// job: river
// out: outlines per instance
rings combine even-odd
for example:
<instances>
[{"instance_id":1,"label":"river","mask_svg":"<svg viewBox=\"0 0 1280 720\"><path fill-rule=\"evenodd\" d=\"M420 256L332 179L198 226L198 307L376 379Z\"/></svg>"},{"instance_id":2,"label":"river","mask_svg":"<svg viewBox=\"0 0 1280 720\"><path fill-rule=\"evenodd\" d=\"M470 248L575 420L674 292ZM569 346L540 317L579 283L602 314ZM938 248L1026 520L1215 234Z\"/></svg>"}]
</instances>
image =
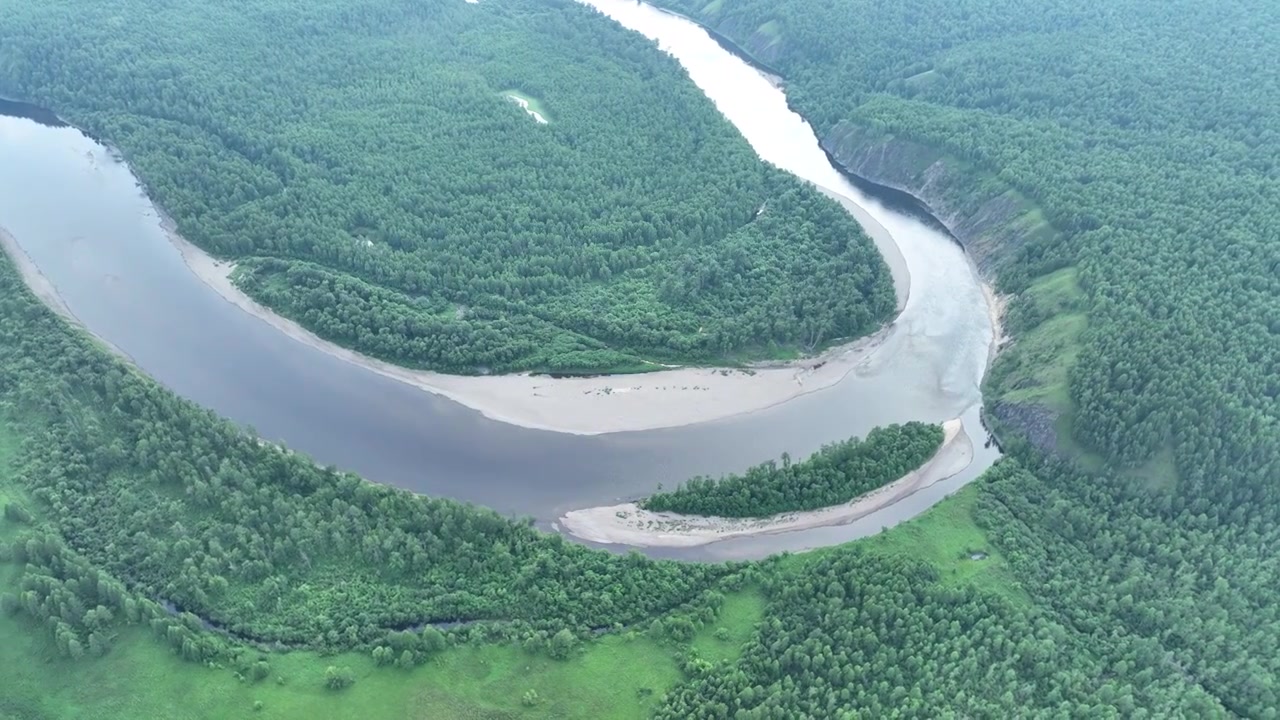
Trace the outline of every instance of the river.
<instances>
[{"instance_id":1,"label":"river","mask_svg":"<svg viewBox=\"0 0 1280 720\"><path fill-rule=\"evenodd\" d=\"M380 483L485 505L505 514L534 517L544 529L567 510L633 499L693 475L735 472L788 451L794 458L886 423L963 417L977 454L967 470L851 524L718 542L697 548L645 550L650 554L688 559L749 558L847 541L913 517L987 468L999 453L985 446L977 412L993 331L979 279L964 253L949 237L918 219L893 211L855 188L827 160L808 124L788 109L783 91L686 20L622 0L591 0L591 5L654 39L683 64L692 78L764 159L851 200L891 234L912 283L905 307L885 342L839 383L766 410L686 427L582 436L512 426L296 341L224 299L191 271L161 226L161 217L129 169L112 151L77 130L43 118L30 118L12 104L0 122L0 223L78 321L171 390L255 431L261 436Z\"/></svg>"}]
</instances>

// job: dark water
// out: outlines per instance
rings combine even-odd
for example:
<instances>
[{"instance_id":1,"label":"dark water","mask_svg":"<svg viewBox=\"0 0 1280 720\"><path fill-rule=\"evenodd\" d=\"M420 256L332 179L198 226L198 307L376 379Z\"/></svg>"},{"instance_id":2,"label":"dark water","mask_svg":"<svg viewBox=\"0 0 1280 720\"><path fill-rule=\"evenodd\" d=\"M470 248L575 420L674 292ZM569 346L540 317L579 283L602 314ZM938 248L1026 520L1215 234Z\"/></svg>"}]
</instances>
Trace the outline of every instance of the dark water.
<instances>
[{"instance_id":1,"label":"dark water","mask_svg":"<svg viewBox=\"0 0 1280 720\"><path fill-rule=\"evenodd\" d=\"M662 41L765 159L855 200L891 232L911 274L911 297L889 340L841 383L768 410L722 421L665 430L579 436L514 427L299 343L221 298L187 268L130 171L109 149L37 110L0 103L0 176L0 227L9 232L82 324L132 358L140 368L177 393L325 463L409 490L483 504L506 514L533 516L545 525L567 510L631 499L694 475L739 471L783 452L802 457L827 442L864 434L876 425L911 420L940 421L962 415L980 453L970 471L853 525L671 552L681 557L751 556L850 539L913 516L990 464L996 452L984 452L975 409L992 334L985 303L970 263L946 236L918 220L886 209L848 183L827 161L807 125L787 109L783 93L689 22L633 5Z\"/></svg>"}]
</instances>

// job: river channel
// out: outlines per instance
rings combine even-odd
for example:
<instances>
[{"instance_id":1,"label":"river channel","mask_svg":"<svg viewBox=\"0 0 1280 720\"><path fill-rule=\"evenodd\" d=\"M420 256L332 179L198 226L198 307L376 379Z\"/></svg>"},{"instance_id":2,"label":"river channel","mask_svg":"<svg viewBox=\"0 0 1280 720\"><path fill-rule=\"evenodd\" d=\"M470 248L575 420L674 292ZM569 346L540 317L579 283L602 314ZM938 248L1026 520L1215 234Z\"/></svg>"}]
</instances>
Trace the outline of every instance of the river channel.
<instances>
[{"instance_id":1,"label":"river channel","mask_svg":"<svg viewBox=\"0 0 1280 720\"><path fill-rule=\"evenodd\" d=\"M23 261L38 270L77 321L176 393L324 463L411 491L473 502L512 516L533 516L544 529L569 510L634 499L694 475L734 472L786 452L801 458L823 445L888 423L961 417L976 452L967 470L850 524L717 542L696 548L645 550L650 555L692 559L750 558L848 541L913 517L978 475L998 456L977 419L981 384L994 332L981 284L972 265L952 239L925 222L890 209L857 189L830 164L807 123L787 107L784 91L687 20L623 0L590 0L590 5L651 38L680 61L691 77L765 160L851 200L888 231L910 279L910 297L885 341L837 384L759 412L684 427L594 435L576 435L524 428L490 419L458 403L361 367L294 339L228 301L193 274L161 226L161 217L130 170L114 152L75 129L7 103L0 121L0 228L15 240Z\"/></svg>"}]
</instances>

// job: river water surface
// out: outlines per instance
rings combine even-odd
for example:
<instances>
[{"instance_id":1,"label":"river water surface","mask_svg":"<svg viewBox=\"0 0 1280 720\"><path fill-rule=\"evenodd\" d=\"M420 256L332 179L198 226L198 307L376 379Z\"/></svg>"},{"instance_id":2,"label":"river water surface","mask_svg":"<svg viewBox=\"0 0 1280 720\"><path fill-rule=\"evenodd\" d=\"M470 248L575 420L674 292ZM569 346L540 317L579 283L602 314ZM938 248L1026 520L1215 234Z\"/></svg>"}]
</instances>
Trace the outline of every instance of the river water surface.
<instances>
[{"instance_id":1,"label":"river water surface","mask_svg":"<svg viewBox=\"0 0 1280 720\"><path fill-rule=\"evenodd\" d=\"M521 428L485 418L475 411L332 356L288 337L225 300L193 274L161 228L161 219L130 170L114 153L73 128L11 115L0 118L0 222L82 325L123 352L152 377L186 398L318 460L400 488L482 504L506 514L535 517L544 528L567 510L633 499L693 475L731 473L787 452L801 458L826 443L865 433L878 425L911 420L941 421L961 415L976 446L975 460L966 471L852 524L753 538L740 538L691 549L646 551L686 559L747 558L847 541L911 518L976 476L996 459L977 418L979 387L991 347L992 327L979 280L960 248L948 236L861 193L828 162L808 124L788 109L782 90L686 20L621 0L590 0L590 4L653 39L682 63L690 75L765 160L851 199L888 230L911 280L906 306L885 343L840 383L763 411L709 423L662 430L580 436Z\"/></svg>"}]
</instances>

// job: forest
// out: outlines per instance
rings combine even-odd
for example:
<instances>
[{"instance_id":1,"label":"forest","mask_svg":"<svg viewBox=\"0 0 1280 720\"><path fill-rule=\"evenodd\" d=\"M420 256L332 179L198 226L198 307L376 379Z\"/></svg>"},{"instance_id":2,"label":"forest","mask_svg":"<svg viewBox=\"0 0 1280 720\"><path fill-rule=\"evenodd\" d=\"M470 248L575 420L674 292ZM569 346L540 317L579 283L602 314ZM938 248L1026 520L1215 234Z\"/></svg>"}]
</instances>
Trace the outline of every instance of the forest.
<instances>
[{"instance_id":1,"label":"forest","mask_svg":"<svg viewBox=\"0 0 1280 720\"><path fill-rule=\"evenodd\" d=\"M948 579L934 562L860 545L748 564L696 564L615 555L574 545L483 509L375 485L264 443L158 386L42 307L5 259L0 265L0 449L14 447L0 476L4 510L0 529L0 626L16 618L25 635L41 636L70 674L138 652L137 626L177 659L207 666L206 684L230 672L244 693L261 694L276 674L276 695L324 690L339 697L386 673L437 668L466 647L502 645L523 662L577 663L607 636L625 635L634 654L649 646L678 661L676 683L647 705L657 717L852 717L898 707L905 716L1048 714L1120 718L1127 708L1149 709L1150 716L1225 716L1218 701L1151 647L1099 640L1055 615L1051 607L1030 606L1003 571L981 576L1013 584L1013 590ZM705 657L690 643L723 622L724 607L758 594L765 601L761 616L742 629L741 646L718 661ZM309 686L293 690L279 673L299 665L292 655L305 649L327 668ZM1022 552L1021 524L1043 513L1065 523L1057 508L1038 508L1007 523L1008 553ZM983 486L983 497L1010 482L1035 482L1011 459ZM37 718L44 697L0 698L0 707ZM538 714L539 700L525 692L519 703L526 712ZM131 670L93 696L111 698ZM181 716L204 717L213 711L184 704ZM159 683L130 690L142 697L158 692ZM969 561L953 547L944 564ZM917 432L936 439L937 427L922 424ZM1040 566L1032 554L1024 573ZM1225 607L1251 607L1245 598Z\"/></svg>"},{"instance_id":2,"label":"forest","mask_svg":"<svg viewBox=\"0 0 1280 720\"><path fill-rule=\"evenodd\" d=\"M237 281L250 295L328 339L398 364L461 374L525 371L589 372L647 370L656 362L721 364L805 353L876 330L894 310L894 294L887 268L862 230L835 202L762 161L666 54L573 0L506 0L494 3L338 0L219 4L61 1L8 7L0 21L0 93L45 106L121 149L153 197L194 244L238 264ZM510 96L534 98L548 123L536 122Z\"/></svg>"},{"instance_id":3,"label":"forest","mask_svg":"<svg viewBox=\"0 0 1280 720\"><path fill-rule=\"evenodd\" d=\"M1235 716L1273 717L1278 706L1280 624L1271 592L1279 576L1267 548L1275 548L1280 472L1280 223L1272 209L1280 204L1280 87L1257 71L1280 47L1280 7L1258 0L1159 3L1031 0L911 0L888 7L864 2L730 0L713 3L661 0L719 30L784 74L789 98L822 134L842 121L935 148L975 170L975 182L996 181L1031 199L1056 231L1001 260L997 277L1002 290L1015 294L1008 323L1016 341L996 362L987 391L989 409L1014 408L997 430L1026 469L990 473L976 515L1008 556L1022 584L1043 610L1083 635L1125 675L1137 672L1134 658L1145 655L1195 681ZM1053 438L1031 442L1029 418L1048 417Z\"/></svg>"},{"instance_id":4,"label":"forest","mask_svg":"<svg viewBox=\"0 0 1280 720\"><path fill-rule=\"evenodd\" d=\"M0 601L25 636L43 637L85 673L124 654L130 626L144 626L179 657L232 664L243 677L288 664L290 654L249 652L249 640L348 654L312 684L335 709L377 677L342 672L355 652L392 674L403 657L427 670L470 645L504 643L526 664L550 656L584 674L593 647L626 648L629 670L610 679L618 687L650 666L646 637L680 662L672 684L654 691L646 714L667 718L954 717L1275 718L1280 710L1280 360L1280 87L1263 72L1280 49L1280 8L1260 0L1149 3L1136 0L908 0L898 3L731 0L708 3L667 0L662 3L711 24L782 72L792 104L822 132L843 120L933 146L1030 198L1058 232L1000 261L997 282L1014 297L1008 323L1015 340L992 367L987 408L1047 397L1026 365L1061 361L1056 436L1045 446L1030 439L1031 429L989 411L1007 456L961 496L944 501L927 516L868 540L815 553L740 565L677 564L590 551L479 509L382 488L257 442L148 381L59 321L23 290L8 262L0 262L0 421L11 442L0 436L3 560L15 580ZM74 109L75 83L33 71L39 58L111 53L92 72L110 75L146 59L123 44L77 44L38 33L61 9L54 3L16 9L0 21L0 79L26 78L14 93ZM368 300L369 313L394 305L380 280L315 257L249 250L243 272L270 294L331 287ZM763 602L730 652L714 658L697 648L704 632L728 625L727 608L754 593ZM559 132L572 113L530 82L522 89L543 99L551 122L541 129L512 105L521 129ZM1080 331L1059 337L1067 351L1041 357L1039 343L1064 314L1081 317ZM638 59L675 74L640 43L618 36ZM81 123L125 123L124 114L79 110ZM316 33L345 1L311 5ZM175 152L199 153L201 132L190 128ZM532 699L507 716L553 717ZM156 191L181 218L179 196L194 186ZM139 113L136 128L182 126ZM12 27L48 41L36 51ZM164 86L173 96L196 90L175 80ZM177 75L188 57L159 63Z\"/></svg>"},{"instance_id":5,"label":"forest","mask_svg":"<svg viewBox=\"0 0 1280 720\"><path fill-rule=\"evenodd\" d=\"M655 493L642 502L644 509L708 516L743 517L764 517L786 512L810 510L841 504L896 480L922 465L937 452L944 440L941 426L911 422L873 429L864 439L855 438L825 446L809 458L794 463L784 454L781 464L771 461L750 468L745 473L717 478L692 478L674 490Z\"/></svg>"}]
</instances>

